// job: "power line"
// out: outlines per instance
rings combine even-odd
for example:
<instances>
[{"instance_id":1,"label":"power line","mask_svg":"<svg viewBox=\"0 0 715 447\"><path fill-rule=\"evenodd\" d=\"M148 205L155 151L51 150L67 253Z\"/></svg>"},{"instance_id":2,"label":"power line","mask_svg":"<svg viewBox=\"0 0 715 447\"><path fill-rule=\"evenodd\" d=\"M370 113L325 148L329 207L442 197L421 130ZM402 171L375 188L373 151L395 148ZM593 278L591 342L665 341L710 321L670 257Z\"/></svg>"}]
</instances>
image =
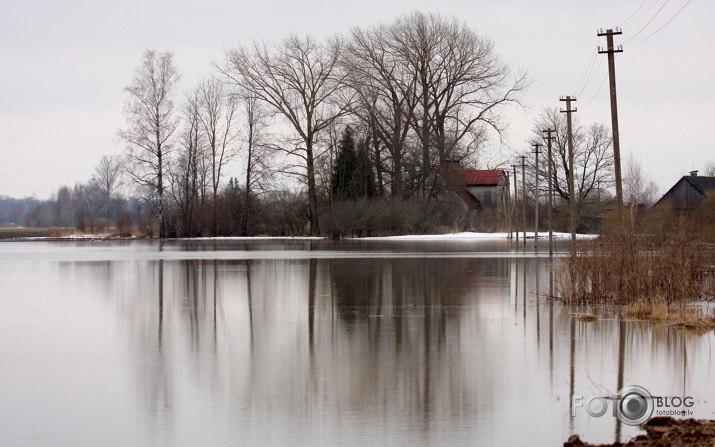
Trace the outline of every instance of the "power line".
<instances>
[{"instance_id":1,"label":"power line","mask_svg":"<svg viewBox=\"0 0 715 447\"><path fill-rule=\"evenodd\" d=\"M660 13L667 4L668 4L669 0L665 0L663 4L661 6L652 17L648 20L644 26L629 39L627 41L623 43L624 45L628 43L636 37L648 27L652 22Z\"/></svg>"},{"instance_id":2,"label":"power line","mask_svg":"<svg viewBox=\"0 0 715 447\"><path fill-rule=\"evenodd\" d=\"M636 42L629 44L628 46L636 45L643 42L647 40L656 34L663 29L675 19L688 5L692 0L688 0L673 16L660 27L652 33L646 37Z\"/></svg>"},{"instance_id":3,"label":"power line","mask_svg":"<svg viewBox=\"0 0 715 447\"><path fill-rule=\"evenodd\" d=\"M582 90L582 85L585 90L588 78L591 74L597 57L598 52L593 52L592 56L587 69L577 87L576 91L578 96Z\"/></svg>"},{"instance_id":4,"label":"power line","mask_svg":"<svg viewBox=\"0 0 715 447\"><path fill-rule=\"evenodd\" d=\"M631 18L637 13L649 0L644 0L638 8L629 16L618 26L621 26L630 23ZM637 17L636 16L636 21L639 17L641 16ZM648 9L650 9L653 7L651 6L652 7Z\"/></svg>"},{"instance_id":5,"label":"power line","mask_svg":"<svg viewBox=\"0 0 715 447\"><path fill-rule=\"evenodd\" d=\"M655 7L659 4L661 0L656 0L655 2L635 17L631 20L630 21L631 23L637 21L648 14ZM666 0L667 3L668 0Z\"/></svg>"},{"instance_id":6,"label":"power line","mask_svg":"<svg viewBox=\"0 0 715 447\"><path fill-rule=\"evenodd\" d=\"M591 84L597 75L597 74L603 63L603 59L601 58L598 63L598 64L595 68L590 75L590 77L587 82L578 94L582 95ZM596 54L598 54L597 51Z\"/></svg>"},{"instance_id":7,"label":"power line","mask_svg":"<svg viewBox=\"0 0 715 447\"><path fill-rule=\"evenodd\" d=\"M575 92L576 97L583 95L583 94L592 82L603 62L602 58L598 60L598 66L595 65L598 52L593 52L586 70L579 83ZM635 15L651 0L645 0L622 22L626 24L638 19L653 9L661 0L657 1L644 10L641 14L634 18ZM605 81L602 81L601 86L593 97L595 98ZM660 7L662 9L669 0L665 0L665 3ZM657 15L659 11L655 13ZM590 100L587 105L591 102Z\"/></svg>"},{"instance_id":8,"label":"power line","mask_svg":"<svg viewBox=\"0 0 715 447\"><path fill-rule=\"evenodd\" d=\"M584 106L581 106L582 109L585 108L591 104L598 95L605 84L605 82L608 77L608 73L606 73L603 78L597 91L596 92Z\"/></svg>"}]
</instances>

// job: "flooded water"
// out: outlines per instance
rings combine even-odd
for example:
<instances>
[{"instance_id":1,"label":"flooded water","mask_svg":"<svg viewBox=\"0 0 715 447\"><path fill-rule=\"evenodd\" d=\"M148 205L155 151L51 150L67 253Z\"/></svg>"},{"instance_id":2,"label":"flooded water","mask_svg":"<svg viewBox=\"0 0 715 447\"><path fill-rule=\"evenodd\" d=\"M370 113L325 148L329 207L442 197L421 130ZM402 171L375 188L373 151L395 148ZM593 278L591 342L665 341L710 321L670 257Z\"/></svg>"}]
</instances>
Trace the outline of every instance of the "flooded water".
<instances>
[{"instance_id":1,"label":"flooded water","mask_svg":"<svg viewBox=\"0 0 715 447\"><path fill-rule=\"evenodd\" d=\"M595 323L576 320L579 311L545 298L554 280L551 260L542 251L516 249L504 241L409 242L405 241L221 240L150 242L1 242L0 248L0 446L357 446L560 445L574 432L591 442L626 440L640 431L617 421L609 410L601 418L590 417L572 396L611 396L624 386L639 385L673 403L685 400L696 418L715 418L715 388L709 385L713 370L713 332L697 333L640 322L624 322L604 314Z\"/></svg>"}]
</instances>

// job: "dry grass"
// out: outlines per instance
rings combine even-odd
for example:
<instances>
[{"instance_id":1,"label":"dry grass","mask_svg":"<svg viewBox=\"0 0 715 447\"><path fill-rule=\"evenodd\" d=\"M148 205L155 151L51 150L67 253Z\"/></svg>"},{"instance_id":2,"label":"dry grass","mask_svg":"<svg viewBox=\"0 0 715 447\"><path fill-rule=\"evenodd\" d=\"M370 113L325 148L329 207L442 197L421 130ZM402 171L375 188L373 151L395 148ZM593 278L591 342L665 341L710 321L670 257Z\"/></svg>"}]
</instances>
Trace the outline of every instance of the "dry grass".
<instances>
[{"instance_id":1,"label":"dry grass","mask_svg":"<svg viewBox=\"0 0 715 447\"><path fill-rule=\"evenodd\" d=\"M654 300L640 299L623 307L620 314L627 319L658 321L668 323L680 328L694 330L706 330L715 329L715 316L704 316L691 307L677 306L677 310L668 306L664 300Z\"/></svg>"},{"instance_id":2,"label":"dry grass","mask_svg":"<svg viewBox=\"0 0 715 447\"><path fill-rule=\"evenodd\" d=\"M679 314L677 318L673 320L674 325L683 329L698 330L710 330L715 329L715 316L710 315L708 316L703 316L691 311L683 314Z\"/></svg>"},{"instance_id":3,"label":"dry grass","mask_svg":"<svg viewBox=\"0 0 715 447\"><path fill-rule=\"evenodd\" d=\"M663 210L653 211L631 231L603 233L599 238L582 244L577 255L567 258L560 268L557 286L561 297L571 302L581 304L609 304L623 307L622 314L628 318L681 322L687 325L711 327L713 320L709 317L695 317L688 312L689 306L693 301L715 299L715 228L712 224L715 212L715 199L712 199L701 214L684 216Z\"/></svg>"},{"instance_id":4,"label":"dry grass","mask_svg":"<svg viewBox=\"0 0 715 447\"><path fill-rule=\"evenodd\" d=\"M0 228L0 239L12 239L32 237L50 237L52 229L46 228L33 228L11 227L4 228Z\"/></svg>"},{"instance_id":5,"label":"dry grass","mask_svg":"<svg viewBox=\"0 0 715 447\"><path fill-rule=\"evenodd\" d=\"M636 319L665 320L669 320L670 314L667 303L661 299L652 300L644 299L640 299L627 305L622 310L622 315L627 318Z\"/></svg>"},{"instance_id":6,"label":"dry grass","mask_svg":"<svg viewBox=\"0 0 715 447\"><path fill-rule=\"evenodd\" d=\"M63 238L77 233L77 230L70 228L61 228L57 227L43 228L4 227L0 229L0 240L11 240L29 238ZM143 237L144 235L138 232L127 231L123 232L110 228L102 232L95 233L96 239L105 239L129 237Z\"/></svg>"}]
</instances>

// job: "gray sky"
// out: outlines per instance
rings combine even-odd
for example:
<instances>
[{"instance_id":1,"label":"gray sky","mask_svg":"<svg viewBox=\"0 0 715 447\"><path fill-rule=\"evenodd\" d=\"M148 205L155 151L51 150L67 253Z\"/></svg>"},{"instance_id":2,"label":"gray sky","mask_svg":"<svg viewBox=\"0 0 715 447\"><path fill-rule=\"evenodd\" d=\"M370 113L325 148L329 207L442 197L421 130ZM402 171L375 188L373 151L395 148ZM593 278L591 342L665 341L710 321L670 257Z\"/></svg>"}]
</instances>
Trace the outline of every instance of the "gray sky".
<instances>
[{"instance_id":1,"label":"gray sky","mask_svg":"<svg viewBox=\"0 0 715 447\"><path fill-rule=\"evenodd\" d=\"M567 0L506 0L376 1L346 2L310 0L299 1L135 0L0 0L0 153L0 195L48 197L58 186L88 180L100 156L123 151L115 133L123 124L124 88L130 80L145 48L173 51L182 76L179 93L193 88L199 80L212 74L210 60L220 60L225 49L259 39L277 39L289 32L321 36L345 32L352 26L363 26L390 21L396 16L415 9L457 16L482 36L492 39L506 63L527 69L533 81L525 96L526 111L515 108L509 111L510 129L504 151L526 148L533 118L543 106L560 106L559 96L577 93L579 117L585 124L596 121L611 124L607 81L598 92L607 72L606 55L595 56L593 80L583 89L579 87L599 45L605 46L605 38L595 37L598 28L622 26L624 34L616 37L616 44L625 44L623 53L616 56L622 149L640 159L647 173L664 191L690 169L702 169L706 160L715 160L710 125L713 121L715 57L715 2L708 0L621 0L583 1Z\"/></svg>"}]
</instances>

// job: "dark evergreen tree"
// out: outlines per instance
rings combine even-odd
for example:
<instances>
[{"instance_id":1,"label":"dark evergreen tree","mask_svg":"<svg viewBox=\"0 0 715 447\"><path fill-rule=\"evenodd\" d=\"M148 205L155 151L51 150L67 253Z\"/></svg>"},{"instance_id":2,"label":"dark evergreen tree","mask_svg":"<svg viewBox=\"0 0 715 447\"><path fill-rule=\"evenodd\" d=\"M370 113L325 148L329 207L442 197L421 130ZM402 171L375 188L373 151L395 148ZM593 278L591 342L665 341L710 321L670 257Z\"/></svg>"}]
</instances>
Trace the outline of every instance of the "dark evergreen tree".
<instances>
[{"instance_id":1,"label":"dark evergreen tree","mask_svg":"<svg viewBox=\"0 0 715 447\"><path fill-rule=\"evenodd\" d=\"M338 152L333 169L331 180L331 195L334 200L341 200L352 199L360 196L360 186L357 178L358 166L358 160L355 148L355 144L352 129L347 126L338 144Z\"/></svg>"},{"instance_id":2,"label":"dark evergreen tree","mask_svg":"<svg viewBox=\"0 0 715 447\"><path fill-rule=\"evenodd\" d=\"M357 181L359 185L359 196L366 198L374 198L376 195L376 187L372 164L370 158L370 138L368 137L360 142L357 152Z\"/></svg>"}]
</instances>

